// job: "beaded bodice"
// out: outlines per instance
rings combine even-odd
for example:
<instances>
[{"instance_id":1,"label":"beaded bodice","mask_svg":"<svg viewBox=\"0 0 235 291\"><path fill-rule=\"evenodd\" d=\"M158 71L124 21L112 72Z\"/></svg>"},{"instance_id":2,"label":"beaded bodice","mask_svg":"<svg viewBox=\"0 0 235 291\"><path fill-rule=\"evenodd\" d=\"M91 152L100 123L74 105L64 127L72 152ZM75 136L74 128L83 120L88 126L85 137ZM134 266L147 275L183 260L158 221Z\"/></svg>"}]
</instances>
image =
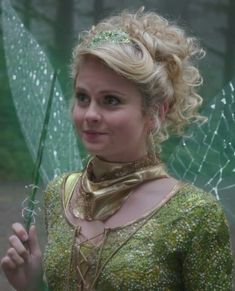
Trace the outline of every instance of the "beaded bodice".
<instances>
[{"instance_id":1,"label":"beaded bodice","mask_svg":"<svg viewBox=\"0 0 235 291\"><path fill-rule=\"evenodd\" d=\"M232 290L232 261L228 228L222 209L213 197L190 185L183 186L174 196L159 209L153 212L148 216L129 225L113 229L106 229L104 239L101 244L94 246L88 242L80 244L77 240L79 229L69 224L64 215L61 200L61 186L64 176L55 181L49 186L45 196L48 239L44 260L46 274L49 285L51 291L70 290L95 290L99 291L134 290Z\"/></svg>"}]
</instances>

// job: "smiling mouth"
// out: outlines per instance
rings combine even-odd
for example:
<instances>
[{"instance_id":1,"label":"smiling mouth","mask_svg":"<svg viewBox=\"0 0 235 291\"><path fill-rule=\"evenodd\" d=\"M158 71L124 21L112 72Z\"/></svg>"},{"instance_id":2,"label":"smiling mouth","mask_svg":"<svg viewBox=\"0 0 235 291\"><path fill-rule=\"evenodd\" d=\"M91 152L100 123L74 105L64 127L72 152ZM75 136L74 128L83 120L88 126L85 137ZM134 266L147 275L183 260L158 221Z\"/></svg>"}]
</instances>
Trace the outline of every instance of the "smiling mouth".
<instances>
[{"instance_id":1,"label":"smiling mouth","mask_svg":"<svg viewBox=\"0 0 235 291\"><path fill-rule=\"evenodd\" d=\"M83 133L89 135L101 135L108 134L106 132L102 132L91 130L84 130Z\"/></svg>"}]
</instances>

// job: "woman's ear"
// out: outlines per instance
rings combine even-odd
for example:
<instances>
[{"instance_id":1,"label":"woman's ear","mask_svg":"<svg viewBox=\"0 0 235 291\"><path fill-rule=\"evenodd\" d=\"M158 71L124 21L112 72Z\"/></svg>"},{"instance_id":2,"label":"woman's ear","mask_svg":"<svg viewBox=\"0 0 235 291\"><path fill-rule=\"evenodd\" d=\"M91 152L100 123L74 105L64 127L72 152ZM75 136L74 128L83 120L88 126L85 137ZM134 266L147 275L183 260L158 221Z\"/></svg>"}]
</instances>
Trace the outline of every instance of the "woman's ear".
<instances>
[{"instance_id":1,"label":"woman's ear","mask_svg":"<svg viewBox=\"0 0 235 291\"><path fill-rule=\"evenodd\" d=\"M167 113L169 109L169 103L165 101L164 103L160 104L156 104L153 109L148 118L149 118L147 128L148 126L148 132L153 132L157 130L158 131L160 127L162 122L164 122Z\"/></svg>"},{"instance_id":2,"label":"woman's ear","mask_svg":"<svg viewBox=\"0 0 235 291\"><path fill-rule=\"evenodd\" d=\"M161 121L164 121L166 117L166 115L169 109L169 103L167 102L165 102L159 106L159 117Z\"/></svg>"}]
</instances>

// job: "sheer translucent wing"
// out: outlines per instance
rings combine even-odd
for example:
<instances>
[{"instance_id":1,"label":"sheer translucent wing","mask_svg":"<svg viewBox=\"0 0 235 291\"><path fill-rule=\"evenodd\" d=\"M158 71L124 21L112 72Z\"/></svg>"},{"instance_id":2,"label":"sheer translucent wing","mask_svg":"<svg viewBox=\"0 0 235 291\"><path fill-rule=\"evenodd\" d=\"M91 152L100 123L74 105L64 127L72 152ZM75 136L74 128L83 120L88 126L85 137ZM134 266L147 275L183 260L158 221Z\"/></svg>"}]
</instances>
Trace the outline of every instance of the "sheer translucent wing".
<instances>
[{"instance_id":1,"label":"sheer translucent wing","mask_svg":"<svg viewBox=\"0 0 235 291\"><path fill-rule=\"evenodd\" d=\"M37 150L41 133L53 75L54 71L48 60L46 55L32 36L25 28L8 1L2 0L2 23L4 44L5 56L7 65L10 87L16 110L26 142L34 160L36 160ZM60 84L56 81L53 98L52 109L48 126L48 131L43 154L43 158L40 170L43 181L46 183L60 173L70 171L75 169L79 170L82 166L79 150L71 121L69 117L69 111L61 90Z\"/></svg>"},{"instance_id":2,"label":"sheer translucent wing","mask_svg":"<svg viewBox=\"0 0 235 291\"><path fill-rule=\"evenodd\" d=\"M233 222L235 222L235 137L235 101L234 94L235 80L233 80L219 93L205 109L202 114L208 117L208 122L203 125L196 125L191 127L186 134L168 160L168 167L172 174L182 180L188 181L213 193L224 205L228 215Z\"/></svg>"}]
</instances>

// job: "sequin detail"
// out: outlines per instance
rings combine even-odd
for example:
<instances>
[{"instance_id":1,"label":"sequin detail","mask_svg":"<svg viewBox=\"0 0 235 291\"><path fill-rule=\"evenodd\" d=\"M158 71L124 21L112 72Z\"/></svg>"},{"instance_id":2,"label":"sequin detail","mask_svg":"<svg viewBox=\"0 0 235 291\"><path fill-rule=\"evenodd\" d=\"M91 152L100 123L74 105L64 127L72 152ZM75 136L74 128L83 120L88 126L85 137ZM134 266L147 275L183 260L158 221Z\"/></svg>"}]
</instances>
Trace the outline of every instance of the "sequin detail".
<instances>
[{"instance_id":1,"label":"sequin detail","mask_svg":"<svg viewBox=\"0 0 235 291\"><path fill-rule=\"evenodd\" d=\"M86 244L81 245L80 249L85 257L89 259L90 267L87 275L92 283L97 275L96 268L99 260L100 273L93 288L91 286L84 290L110 291L155 290L202 290L209 291L215 290L228 291L232 290L232 260L230 240L227 223L222 209L212 195L205 193L193 186L187 185L182 188L163 206L151 216L125 227L111 230L107 233L105 242L100 253L100 247L92 248ZM60 196L63 177L51 183L46 192L45 198L46 216L48 235L48 244L46 248L44 260L46 274L49 285L51 291L78 290L78 276L76 270L77 263L74 251L74 243L75 229L67 221L63 214ZM139 228L137 232L128 240L126 239Z\"/></svg>"},{"instance_id":2,"label":"sequin detail","mask_svg":"<svg viewBox=\"0 0 235 291\"><path fill-rule=\"evenodd\" d=\"M108 31L103 31L99 32L93 37L91 41L87 46L89 48L94 48L105 43L122 44L126 44L131 42L128 34L125 32L121 30L106 30Z\"/></svg>"}]
</instances>

